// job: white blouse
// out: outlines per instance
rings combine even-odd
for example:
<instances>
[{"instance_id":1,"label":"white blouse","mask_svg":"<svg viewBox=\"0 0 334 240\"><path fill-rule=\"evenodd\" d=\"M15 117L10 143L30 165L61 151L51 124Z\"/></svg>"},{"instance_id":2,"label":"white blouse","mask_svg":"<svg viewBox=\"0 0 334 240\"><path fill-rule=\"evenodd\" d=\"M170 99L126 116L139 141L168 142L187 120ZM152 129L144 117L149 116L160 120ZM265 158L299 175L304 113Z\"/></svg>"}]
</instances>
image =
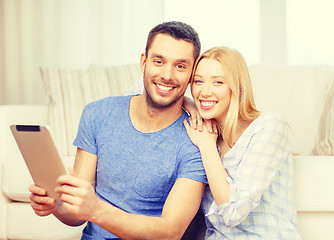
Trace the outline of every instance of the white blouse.
<instances>
[{"instance_id":1,"label":"white blouse","mask_svg":"<svg viewBox=\"0 0 334 240\"><path fill-rule=\"evenodd\" d=\"M249 239L253 240L260 239L282 239L286 240L293 239L301 239L298 230L294 197L293 182L293 166L291 148L286 122L277 114L270 112L265 112L252 122L240 137L236 143L222 158L222 162L229 176L228 180L230 183L231 193L229 202L218 206L216 204L211 193L209 185L205 191L202 203L202 208L206 216L207 228L206 239L239 239L237 240Z\"/></svg>"}]
</instances>

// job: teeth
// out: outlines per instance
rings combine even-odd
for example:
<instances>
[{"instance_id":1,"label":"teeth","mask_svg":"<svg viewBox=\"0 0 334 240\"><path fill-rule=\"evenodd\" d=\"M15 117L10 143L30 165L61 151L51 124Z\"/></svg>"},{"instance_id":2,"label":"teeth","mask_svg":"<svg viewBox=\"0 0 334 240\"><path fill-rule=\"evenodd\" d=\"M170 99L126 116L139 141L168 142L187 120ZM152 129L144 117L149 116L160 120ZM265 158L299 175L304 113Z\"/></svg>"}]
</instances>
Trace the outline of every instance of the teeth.
<instances>
[{"instance_id":1,"label":"teeth","mask_svg":"<svg viewBox=\"0 0 334 240\"><path fill-rule=\"evenodd\" d=\"M216 102L214 101L201 101L201 104L206 107L212 106L216 104Z\"/></svg>"},{"instance_id":2,"label":"teeth","mask_svg":"<svg viewBox=\"0 0 334 240\"><path fill-rule=\"evenodd\" d=\"M164 85L157 84L157 86L158 86L160 90L164 91L168 91L172 90L172 87L162 86Z\"/></svg>"}]
</instances>

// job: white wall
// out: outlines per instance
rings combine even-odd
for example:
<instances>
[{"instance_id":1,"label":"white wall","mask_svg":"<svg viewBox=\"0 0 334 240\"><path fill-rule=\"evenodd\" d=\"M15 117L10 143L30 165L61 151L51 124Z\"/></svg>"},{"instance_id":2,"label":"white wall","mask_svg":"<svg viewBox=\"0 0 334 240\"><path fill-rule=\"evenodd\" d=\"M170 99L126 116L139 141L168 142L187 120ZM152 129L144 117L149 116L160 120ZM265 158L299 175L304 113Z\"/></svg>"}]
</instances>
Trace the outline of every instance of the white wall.
<instances>
[{"instance_id":1,"label":"white wall","mask_svg":"<svg viewBox=\"0 0 334 240\"><path fill-rule=\"evenodd\" d=\"M288 54L288 64L334 64L334 0L287 0L287 20Z\"/></svg>"},{"instance_id":2,"label":"white wall","mask_svg":"<svg viewBox=\"0 0 334 240\"><path fill-rule=\"evenodd\" d=\"M260 0L208 0L204 1L200 0L185 0L181 1L177 0L165 0L165 20L176 20L186 22L195 28L199 34L202 44L202 52L214 46L226 46L235 48L242 53L249 64L260 62L260 49L261 45L260 38Z\"/></svg>"},{"instance_id":3,"label":"white wall","mask_svg":"<svg viewBox=\"0 0 334 240\"><path fill-rule=\"evenodd\" d=\"M204 50L216 45L223 45L236 48L243 54L248 64L259 63L316 64L334 64L334 16L333 12L334 8L334 0L328 0L214 0L185 0L181 1L175 0L165 0L165 20L180 20L188 23L196 29L200 35Z\"/></svg>"}]
</instances>

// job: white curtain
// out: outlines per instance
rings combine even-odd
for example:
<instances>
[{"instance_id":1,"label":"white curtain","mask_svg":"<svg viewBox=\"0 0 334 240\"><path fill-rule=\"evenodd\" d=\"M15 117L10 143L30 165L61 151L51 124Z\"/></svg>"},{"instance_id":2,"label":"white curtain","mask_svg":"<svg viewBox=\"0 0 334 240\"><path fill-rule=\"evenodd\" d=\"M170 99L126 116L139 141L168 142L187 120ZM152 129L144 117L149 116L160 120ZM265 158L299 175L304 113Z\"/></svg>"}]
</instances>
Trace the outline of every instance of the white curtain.
<instances>
[{"instance_id":1,"label":"white curtain","mask_svg":"<svg viewBox=\"0 0 334 240\"><path fill-rule=\"evenodd\" d=\"M0 0L0 104L39 104L47 101L39 71L40 66L46 67L73 68L83 69L93 64L114 65L139 62L140 54L144 49L148 32L153 26L164 20L163 0L55 0Z\"/></svg>"}]
</instances>

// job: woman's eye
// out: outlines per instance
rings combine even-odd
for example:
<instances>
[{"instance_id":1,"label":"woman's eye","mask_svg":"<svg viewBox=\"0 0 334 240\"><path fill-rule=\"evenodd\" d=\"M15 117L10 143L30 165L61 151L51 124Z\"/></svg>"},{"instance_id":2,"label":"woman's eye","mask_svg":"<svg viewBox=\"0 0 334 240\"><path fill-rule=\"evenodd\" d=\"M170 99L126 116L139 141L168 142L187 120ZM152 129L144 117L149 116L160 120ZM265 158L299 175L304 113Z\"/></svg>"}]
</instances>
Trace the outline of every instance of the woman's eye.
<instances>
[{"instance_id":1,"label":"woman's eye","mask_svg":"<svg viewBox=\"0 0 334 240\"><path fill-rule=\"evenodd\" d=\"M195 85L196 84L200 84L204 82L201 80L194 80Z\"/></svg>"},{"instance_id":2,"label":"woman's eye","mask_svg":"<svg viewBox=\"0 0 334 240\"><path fill-rule=\"evenodd\" d=\"M220 85L225 83L222 81L215 81L215 84Z\"/></svg>"}]
</instances>

